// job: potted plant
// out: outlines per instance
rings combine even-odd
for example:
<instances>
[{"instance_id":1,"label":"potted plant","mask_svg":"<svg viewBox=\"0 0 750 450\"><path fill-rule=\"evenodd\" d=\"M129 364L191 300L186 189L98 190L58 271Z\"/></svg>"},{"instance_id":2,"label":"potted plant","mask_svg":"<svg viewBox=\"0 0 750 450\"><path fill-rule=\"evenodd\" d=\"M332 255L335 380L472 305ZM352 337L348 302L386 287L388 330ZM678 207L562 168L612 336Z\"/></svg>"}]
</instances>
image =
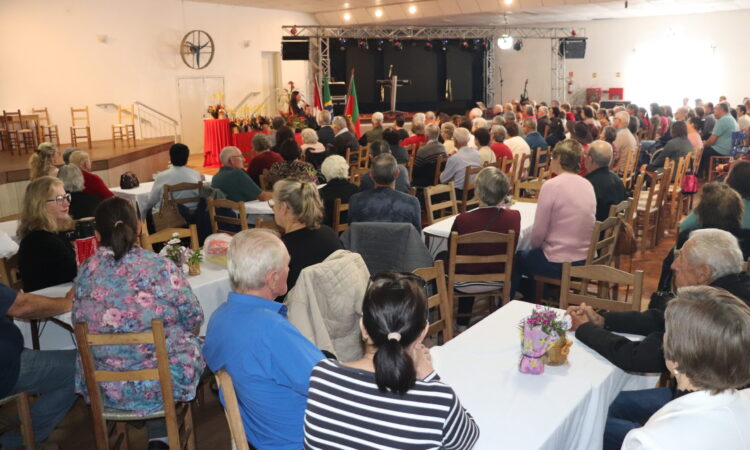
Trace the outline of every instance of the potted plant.
<instances>
[{"instance_id":1,"label":"potted plant","mask_svg":"<svg viewBox=\"0 0 750 450\"><path fill-rule=\"evenodd\" d=\"M189 276L195 276L201 274L201 264L203 261L203 254L200 248L199 248L189 253L187 257L188 271Z\"/></svg>"},{"instance_id":2,"label":"potted plant","mask_svg":"<svg viewBox=\"0 0 750 450\"><path fill-rule=\"evenodd\" d=\"M165 256L174 262L178 267L182 267L185 261L185 247L183 246L178 233L173 233L171 238L160 252L161 256Z\"/></svg>"},{"instance_id":3,"label":"potted plant","mask_svg":"<svg viewBox=\"0 0 750 450\"><path fill-rule=\"evenodd\" d=\"M547 307L537 305L530 315L520 321L520 325L522 354L519 369L522 373L537 374L543 373L545 364L554 365L560 365L566 362L571 342L566 339L566 332L572 326L568 315L559 318L556 312Z\"/></svg>"}]
</instances>

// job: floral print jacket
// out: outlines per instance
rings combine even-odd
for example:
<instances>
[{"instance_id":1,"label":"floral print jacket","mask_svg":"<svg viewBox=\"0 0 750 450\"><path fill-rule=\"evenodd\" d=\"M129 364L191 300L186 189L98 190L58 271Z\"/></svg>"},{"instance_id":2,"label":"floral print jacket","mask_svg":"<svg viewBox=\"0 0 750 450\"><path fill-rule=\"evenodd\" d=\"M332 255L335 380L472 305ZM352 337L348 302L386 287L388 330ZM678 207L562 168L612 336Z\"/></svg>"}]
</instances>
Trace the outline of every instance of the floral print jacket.
<instances>
[{"instance_id":1,"label":"floral print jacket","mask_svg":"<svg viewBox=\"0 0 750 450\"><path fill-rule=\"evenodd\" d=\"M191 331L203 322L203 311L182 271L172 261L139 247L134 247L116 262L112 248L101 247L80 268L76 282L72 314L74 323L87 322L90 334L150 331L152 319L161 318L164 322L167 347L169 355L174 397L176 401L188 401L194 398L199 380L205 365L200 350L200 341ZM162 408L161 391L157 380L112 382L100 383L105 408L131 411L144 417ZM96 368L102 370L137 370L156 367L156 353L151 345L93 347ZM76 390L88 400L83 372L79 357L76 373Z\"/></svg>"}]
</instances>

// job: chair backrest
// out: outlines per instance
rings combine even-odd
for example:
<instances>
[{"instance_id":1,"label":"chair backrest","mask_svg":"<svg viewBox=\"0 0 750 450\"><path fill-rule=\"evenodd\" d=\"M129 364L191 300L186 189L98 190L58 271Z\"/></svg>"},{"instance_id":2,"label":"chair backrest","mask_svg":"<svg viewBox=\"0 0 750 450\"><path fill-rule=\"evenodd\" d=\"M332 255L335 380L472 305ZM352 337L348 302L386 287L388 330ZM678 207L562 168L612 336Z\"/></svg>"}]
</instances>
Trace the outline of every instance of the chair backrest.
<instances>
[{"instance_id":1,"label":"chair backrest","mask_svg":"<svg viewBox=\"0 0 750 450\"><path fill-rule=\"evenodd\" d=\"M235 235L236 231L229 231L225 229L220 229L220 224L225 224L232 225L232 228L241 231L248 229L247 217L244 202L236 202L226 199L215 199L208 197L207 202L207 206L212 233L224 232ZM231 210L237 212L237 216L232 216L221 214L216 209L222 208L224 212Z\"/></svg>"},{"instance_id":2,"label":"chair backrest","mask_svg":"<svg viewBox=\"0 0 750 450\"><path fill-rule=\"evenodd\" d=\"M260 185L261 190L266 191L268 191L273 186L268 186L269 169L264 169L259 177Z\"/></svg>"},{"instance_id":3,"label":"chair backrest","mask_svg":"<svg viewBox=\"0 0 750 450\"><path fill-rule=\"evenodd\" d=\"M610 206L608 217L617 217L627 222L628 218L632 216L632 209L633 203L631 199L626 199L618 204L614 204Z\"/></svg>"},{"instance_id":4,"label":"chair backrest","mask_svg":"<svg viewBox=\"0 0 750 450\"><path fill-rule=\"evenodd\" d=\"M164 185L162 196L164 198L170 199L179 204L196 203L200 200L200 192L202 188L202 181L197 183L180 183L172 185ZM195 191L195 196L188 197L174 198L173 193L179 191Z\"/></svg>"},{"instance_id":5,"label":"chair backrest","mask_svg":"<svg viewBox=\"0 0 750 450\"><path fill-rule=\"evenodd\" d=\"M0 406L5 410L5 405L11 402L15 402L18 415L17 421L8 421L5 417L1 417L2 423L2 429L3 434L13 430L18 430L22 438L24 450L35 450L36 446L30 408L29 394L25 391L21 391L15 394L10 394L0 399Z\"/></svg>"},{"instance_id":6,"label":"chair backrest","mask_svg":"<svg viewBox=\"0 0 750 450\"><path fill-rule=\"evenodd\" d=\"M510 298L511 275L513 270L513 262L515 251L515 234L512 230L506 234L488 231L482 231L460 235L456 232L451 232L449 244L448 285L452 293L455 282L478 282L503 281L503 304L507 303ZM458 253L458 246L464 244L473 244L490 245L505 244L505 252L491 255L471 255ZM459 263L463 266L489 263L499 265L504 264L504 271L475 274L466 274L456 273L456 267Z\"/></svg>"},{"instance_id":7,"label":"chair backrest","mask_svg":"<svg viewBox=\"0 0 750 450\"><path fill-rule=\"evenodd\" d=\"M573 266L567 261L563 266L560 294L560 308L565 309L570 305L578 305L584 302L594 308L612 311L640 311L643 278L644 274L642 270L638 270L633 274L628 273L609 266L598 265ZM576 293L571 292L572 284L572 278L580 279L580 291ZM593 294L588 290L591 282L597 284L597 293ZM621 287L632 287L632 289L626 289L623 298L619 300ZM629 302L627 298L629 292L633 294Z\"/></svg>"},{"instance_id":8,"label":"chair backrest","mask_svg":"<svg viewBox=\"0 0 750 450\"><path fill-rule=\"evenodd\" d=\"M660 193L658 189L661 185L664 178L664 176L667 171L662 172L646 172L646 174L650 179L650 185L648 189L647 194L644 211L647 213L652 210L652 208L659 205L657 198L658 194Z\"/></svg>"},{"instance_id":9,"label":"chair backrest","mask_svg":"<svg viewBox=\"0 0 750 450\"><path fill-rule=\"evenodd\" d=\"M369 168L370 161L369 154L369 149L370 145L369 143L365 146L360 146L359 150L358 163L358 167L365 168Z\"/></svg>"},{"instance_id":10,"label":"chair backrest","mask_svg":"<svg viewBox=\"0 0 750 450\"><path fill-rule=\"evenodd\" d=\"M218 387L222 391L224 400L224 411L229 427L233 443L236 450L249 450L248 440L245 432L238 401L231 376L223 369L214 374Z\"/></svg>"},{"instance_id":11,"label":"chair backrest","mask_svg":"<svg viewBox=\"0 0 750 450\"><path fill-rule=\"evenodd\" d=\"M366 167L361 167L351 166L350 169L350 176L349 181L353 184L359 186L361 181L362 177L370 173L370 169Z\"/></svg>"},{"instance_id":12,"label":"chair backrest","mask_svg":"<svg viewBox=\"0 0 750 450\"><path fill-rule=\"evenodd\" d=\"M74 128L78 126L88 127L90 126L89 111L88 106L81 108L75 108L71 107L71 113L72 127Z\"/></svg>"},{"instance_id":13,"label":"chair backrest","mask_svg":"<svg viewBox=\"0 0 750 450\"><path fill-rule=\"evenodd\" d=\"M745 264L745 271L749 276L750 274L750 259L749 257Z\"/></svg>"},{"instance_id":14,"label":"chair backrest","mask_svg":"<svg viewBox=\"0 0 750 450\"><path fill-rule=\"evenodd\" d=\"M446 162L448 158L446 155L439 155L436 160L435 170L433 182L433 185L436 185L440 183L440 176L445 167Z\"/></svg>"},{"instance_id":15,"label":"chair backrest","mask_svg":"<svg viewBox=\"0 0 750 450\"><path fill-rule=\"evenodd\" d=\"M23 289L23 284L20 276L20 272L18 264L18 252L14 255L6 258L0 258L0 282L12 288L17 291Z\"/></svg>"},{"instance_id":16,"label":"chair backrest","mask_svg":"<svg viewBox=\"0 0 750 450\"><path fill-rule=\"evenodd\" d=\"M347 147L345 154L345 159L351 167L358 167L359 165L359 152L357 151L353 151L349 148Z\"/></svg>"},{"instance_id":17,"label":"chair backrest","mask_svg":"<svg viewBox=\"0 0 750 450\"><path fill-rule=\"evenodd\" d=\"M636 150L632 149L627 149L625 157L625 162L623 166L622 179L623 184L627 187L631 185L633 178L635 174L635 170L637 162L637 154Z\"/></svg>"},{"instance_id":18,"label":"chair backrest","mask_svg":"<svg viewBox=\"0 0 750 450\"><path fill-rule=\"evenodd\" d=\"M48 109L49 108L45 107L43 108L32 108L32 113L38 115L40 125L49 126L50 124Z\"/></svg>"},{"instance_id":19,"label":"chair backrest","mask_svg":"<svg viewBox=\"0 0 750 450\"><path fill-rule=\"evenodd\" d=\"M458 209L454 185L451 181L448 185L440 184L433 186L428 186L423 189L424 195L425 207L427 223L430 225L448 218L449 217L458 214ZM437 203L433 203L433 197L437 195L444 195L447 194L448 198ZM435 211L439 213L437 219L434 215ZM444 212L449 212L448 216Z\"/></svg>"},{"instance_id":20,"label":"chair backrest","mask_svg":"<svg viewBox=\"0 0 750 450\"><path fill-rule=\"evenodd\" d=\"M541 170L546 170L549 168L551 151L550 147L545 148L539 148L536 150L534 170L534 176L538 177ZM542 156L544 158L542 161Z\"/></svg>"},{"instance_id":21,"label":"chair backrest","mask_svg":"<svg viewBox=\"0 0 750 450\"><path fill-rule=\"evenodd\" d=\"M173 234L177 234L181 238L191 238L190 248L194 250L198 249L199 244L196 225L192 224L187 228L167 228L150 235L144 233L141 236L141 247L147 250L153 251L153 244L164 243L173 238Z\"/></svg>"},{"instance_id":22,"label":"chair backrest","mask_svg":"<svg viewBox=\"0 0 750 450\"><path fill-rule=\"evenodd\" d=\"M134 106L132 103L130 106L117 105L118 119L118 124L124 124L127 122L132 125L136 124L135 123Z\"/></svg>"},{"instance_id":23,"label":"chair backrest","mask_svg":"<svg viewBox=\"0 0 750 450\"><path fill-rule=\"evenodd\" d=\"M13 132L19 129L23 128L22 123L22 117L20 109L16 111L7 111L3 110L3 115L4 119L5 127L7 131Z\"/></svg>"},{"instance_id":24,"label":"chair backrest","mask_svg":"<svg viewBox=\"0 0 750 450\"><path fill-rule=\"evenodd\" d=\"M129 381L158 380L160 384L168 436L170 448L180 448L180 433L177 427L177 415L173 393L169 362L169 356L166 345L163 320L154 318L151 322L151 331L132 333L89 334L87 323L76 323L75 332L86 384L91 404L97 448L109 448L108 438L109 434L103 415L104 409L98 383L106 382ZM113 371L97 370L95 365L92 347L120 345L150 345L154 345L157 364L157 368L126 371Z\"/></svg>"},{"instance_id":25,"label":"chair backrest","mask_svg":"<svg viewBox=\"0 0 750 450\"><path fill-rule=\"evenodd\" d=\"M587 265L597 264L606 265L611 265L614 260L616 244L620 228L622 223L618 217L609 217L601 222L596 221L592 234L591 242L588 251L586 261Z\"/></svg>"},{"instance_id":26,"label":"chair backrest","mask_svg":"<svg viewBox=\"0 0 750 450\"><path fill-rule=\"evenodd\" d=\"M332 221L332 229L338 233L345 231L348 227L348 221L341 221L341 213L346 211L348 215L349 203L342 203L340 198L336 198L334 202L333 214Z\"/></svg>"},{"instance_id":27,"label":"chair backrest","mask_svg":"<svg viewBox=\"0 0 750 450\"><path fill-rule=\"evenodd\" d=\"M475 194L475 187L474 180L476 176L484 167L466 167L465 172L464 184L462 188L462 195L460 201L460 206L459 208L461 212L465 212L469 210L469 206L479 206L479 200Z\"/></svg>"},{"instance_id":28,"label":"chair backrest","mask_svg":"<svg viewBox=\"0 0 750 450\"><path fill-rule=\"evenodd\" d=\"M280 234L283 234L283 229L273 220L265 220L259 217L255 221L255 228L272 230Z\"/></svg>"},{"instance_id":29,"label":"chair backrest","mask_svg":"<svg viewBox=\"0 0 750 450\"><path fill-rule=\"evenodd\" d=\"M536 203L542 186L544 182L543 178L531 180L523 181L518 180L513 184L514 188L514 192L513 197L516 201Z\"/></svg>"},{"instance_id":30,"label":"chair backrest","mask_svg":"<svg viewBox=\"0 0 750 450\"><path fill-rule=\"evenodd\" d=\"M525 154L514 154L513 164L511 170L511 182L514 183L517 181L527 179L526 166L526 162L529 156Z\"/></svg>"},{"instance_id":31,"label":"chair backrest","mask_svg":"<svg viewBox=\"0 0 750 450\"><path fill-rule=\"evenodd\" d=\"M408 179L411 181L409 182L413 181L413 173L416 155L416 152L412 152L414 153L409 154L407 165L408 175Z\"/></svg>"},{"instance_id":32,"label":"chair backrest","mask_svg":"<svg viewBox=\"0 0 750 450\"><path fill-rule=\"evenodd\" d=\"M430 284L434 282L436 286L436 292L427 299L429 309L437 308L439 313L439 319L431 321L428 332L428 336L433 336L442 331L443 335L443 344L447 342L453 338L452 305L450 301L450 296L447 290L445 276L444 265L442 260L437 260L434 266L426 268L418 268L412 272L424 279L426 283Z\"/></svg>"},{"instance_id":33,"label":"chair backrest","mask_svg":"<svg viewBox=\"0 0 750 450\"><path fill-rule=\"evenodd\" d=\"M645 182L646 172L642 172L637 176L635 185L633 189L633 195L631 198L631 207L629 216L627 216L626 221L632 225L634 221L636 216L640 198L642 194L642 189Z\"/></svg>"}]
</instances>

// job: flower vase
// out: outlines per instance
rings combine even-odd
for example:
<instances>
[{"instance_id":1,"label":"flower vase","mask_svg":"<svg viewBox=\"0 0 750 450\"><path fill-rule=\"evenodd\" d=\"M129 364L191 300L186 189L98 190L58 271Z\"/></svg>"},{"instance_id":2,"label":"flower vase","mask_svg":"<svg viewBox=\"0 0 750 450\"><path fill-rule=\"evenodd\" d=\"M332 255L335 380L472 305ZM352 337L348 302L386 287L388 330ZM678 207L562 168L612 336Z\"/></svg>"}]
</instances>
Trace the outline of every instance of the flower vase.
<instances>
[{"instance_id":1,"label":"flower vase","mask_svg":"<svg viewBox=\"0 0 750 450\"><path fill-rule=\"evenodd\" d=\"M520 372L530 374L542 374L544 371L544 365L543 358L551 342L551 337L543 331L541 326L524 324L522 331L522 339L521 343L522 351L522 356L519 365Z\"/></svg>"},{"instance_id":2,"label":"flower vase","mask_svg":"<svg viewBox=\"0 0 750 450\"><path fill-rule=\"evenodd\" d=\"M201 274L201 264L199 263L196 263L192 264L188 264L188 275L191 276L196 276Z\"/></svg>"},{"instance_id":3,"label":"flower vase","mask_svg":"<svg viewBox=\"0 0 750 450\"><path fill-rule=\"evenodd\" d=\"M552 366L557 366L565 364L567 361L568 355L573 342L567 339L564 334L559 336L559 339L551 344L542 360L546 364Z\"/></svg>"}]
</instances>

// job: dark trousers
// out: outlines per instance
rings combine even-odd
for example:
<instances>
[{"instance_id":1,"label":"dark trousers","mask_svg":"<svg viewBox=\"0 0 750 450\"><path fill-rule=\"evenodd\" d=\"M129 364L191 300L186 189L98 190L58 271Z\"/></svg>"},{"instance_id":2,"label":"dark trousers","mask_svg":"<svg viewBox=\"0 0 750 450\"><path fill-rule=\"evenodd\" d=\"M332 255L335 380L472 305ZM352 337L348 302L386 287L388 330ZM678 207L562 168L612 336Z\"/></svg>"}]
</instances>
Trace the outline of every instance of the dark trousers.
<instances>
[{"instance_id":1,"label":"dark trousers","mask_svg":"<svg viewBox=\"0 0 750 450\"><path fill-rule=\"evenodd\" d=\"M709 167L710 158L713 156L726 156L714 150L712 147L704 147L700 162L700 167L699 176L701 179L705 179L708 173Z\"/></svg>"},{"instance_id":2,"label":"dark trousers","mask_svg":"<svg viewBox=\"0 0 750 450\"><path fill-rule=\"evenodd\" d=\"M518 251L516 257L516 267L513 273L513 277L511 287L511 298L516 291L520 290L523 294L525 300L535 302L542 293L537 293L535 283L533 283L533 276L538 275L543 277L560 279L562 274L562 263L552 262L548 261L542 249L537 248L532 250ZM577 266L583 265L585 261L580 261L572 262L572 265ZM528 283L522 285L522 277L524 274L528 279Z\"/></svg>"},{"instance_id":3,"label":"dark trousers","mask_svg":"<svg viewBox=\"0 0 750 450\"><path fill-rule=\"evenodd\" d=\"M633 429L642 427L654 413L660 409L674 397L671 388L655 388L635 391L623 391L618 395L610 406L604 432L604 450L619 450L623 444L626 434Z\"/></svg>"}]
</instances>

